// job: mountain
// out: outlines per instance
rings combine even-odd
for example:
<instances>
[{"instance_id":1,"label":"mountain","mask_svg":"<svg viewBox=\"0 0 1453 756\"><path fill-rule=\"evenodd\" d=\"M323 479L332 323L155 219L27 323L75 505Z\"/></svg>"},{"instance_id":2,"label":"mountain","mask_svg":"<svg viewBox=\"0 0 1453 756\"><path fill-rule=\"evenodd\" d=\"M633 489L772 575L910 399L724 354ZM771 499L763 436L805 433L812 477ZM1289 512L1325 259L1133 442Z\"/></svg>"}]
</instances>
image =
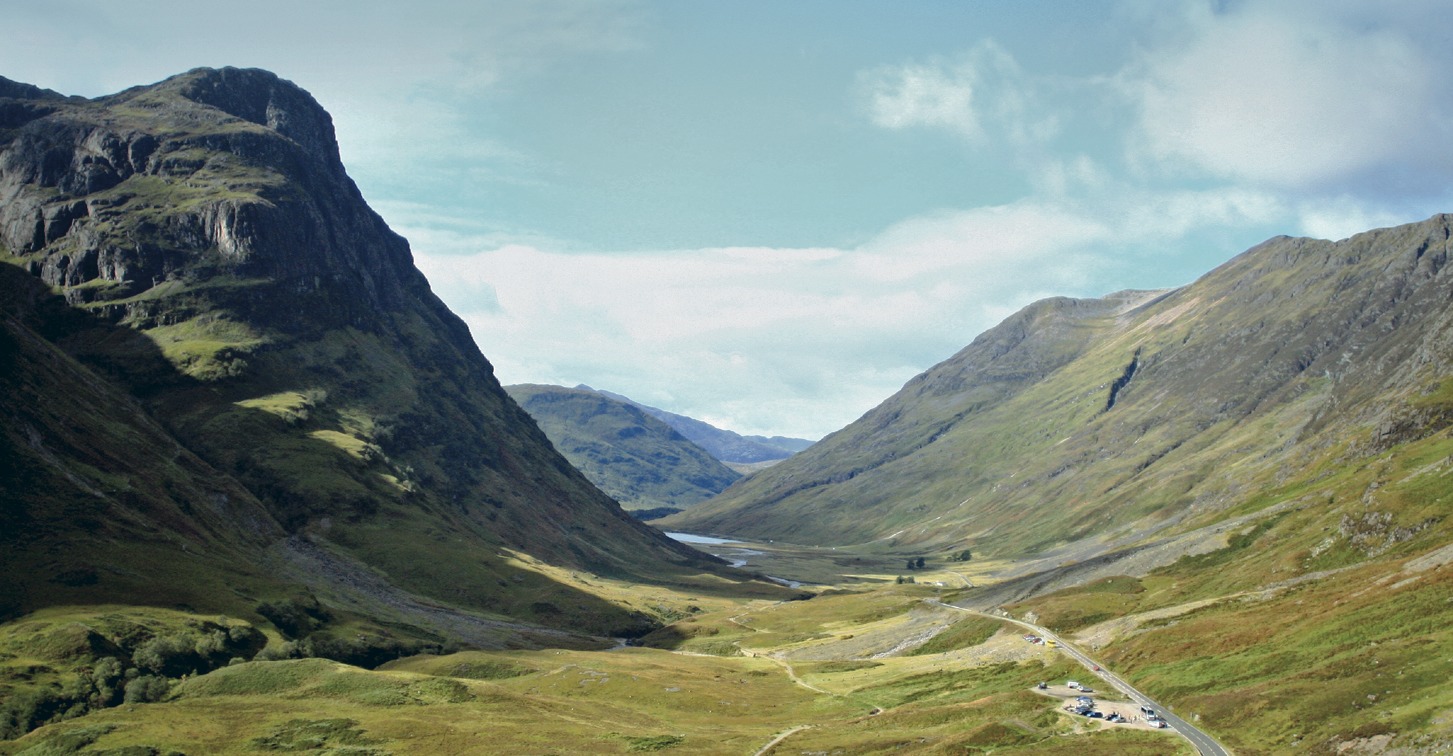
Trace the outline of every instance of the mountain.
<instances>
[{"instance_id":1,"label":"mountain","mask_svg":"<svg viewBox=\"0 0 1453 756\"><path fill-rule=\"evenodd\" d=\"M504 387L511 397L532 416L558 451L602 490L614 497L626 510L639 510L636 516L676 512L707 499L723 490L741 476L661 421L633 403L619 401L599 392L553 386L525 384Z\"/></svg>"},{"instance_id":2,"label":"mountain","mask_svg":"<svg viewBox=\"0 0 1453 756\"><path fill-rule=\"evenodd\" d=\"M462 321L447 309L414 266L408 245L368 207L340 161L330 117L306 91L263 70L197 69L161 82L88 101L0 79L0 279L5 297L0 533L0 619L53 606L122 603L230 614L300 641L312 630L352 640L359 630L475 645L537 644L551 633L632 634L660 625L659 616L602 596L581 576L735 589L747 578L635 521L556 452L531 418L506 395Z\"/></svg>"},{"instance_id":3,"label":"mountain","mask_svg":"<svg viewBox=\"0 0 1453 756\"><path fill-rule=\"evenodd\" d=\"M1453 311L1447 304L1449 216L1438 216L1422 223L1365 233L1340 242L1281 237L1260 244L1184 288L1157 292L1124 292L1093 300L1057 298L1034 303L976 339L962 351L908 382L900 391L856 422L779 465L747 479L712 501L664 521L668 527L823 545L869 544L874 548L913 553L972 547L973 553L1005 557L1041 554L1047 563L1079 560L1212 524L1267 504L1266 494L1300 480L1306 487L1338 465L1360 465L1446 432L1453 415L1448 398L1453 372ZM1436 512L1425 504L1389 515L1388 533L1412 527L1421 543L1436 536L1423 530ZM1325 511L1357 518L1368 514L1336 504Z\"/></svg>"},{"instance_id":4,"label":"mountain","mask_svg":"<svg viewBox=\"0 0 1453 756\"><path fill-rule=\"evenodd\" d=\"M638 403L624 396L607 391L592 389L588 386L577 386L582 389L591 390L616 400L632 404L664 422L687 439L706 450L714 457L730 465L736 465L739 472L761 468L786 458L812 445L810 440L779 436L743 436L732 431L718 428L702 421Z\"/></svg>"}]
</instances>

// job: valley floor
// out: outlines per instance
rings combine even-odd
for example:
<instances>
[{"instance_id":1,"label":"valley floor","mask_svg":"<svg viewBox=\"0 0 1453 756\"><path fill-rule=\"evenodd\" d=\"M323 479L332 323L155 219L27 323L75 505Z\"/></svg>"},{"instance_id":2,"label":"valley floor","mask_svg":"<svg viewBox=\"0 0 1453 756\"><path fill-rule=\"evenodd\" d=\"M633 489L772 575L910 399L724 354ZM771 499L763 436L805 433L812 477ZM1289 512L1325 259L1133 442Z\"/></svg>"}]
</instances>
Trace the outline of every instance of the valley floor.
<instances>
[{"instance_id":1,"label":"valley floor","mask_svg":"<svg viewBox=\"0 0 1453 756\"><path fill-rule=\"evenodd\" d=\"M935 585L899 584L887 573L830 574L838 561L767 544L751 550L772 553L770 569L818 562L803 574L844 584L808 601L717 603L630 645L607 651L568 649L477 651L405 658L372 671L321 659L241 662L177 682L160 702L125 704L49 725L14 741L0 741L0 754L93 752L162 753L247 753L279 750L360 754L510 753L515 754L624 753L665 750L682 754L853 753L938 753L991 748L1000 753L1151 754L1195 752L1173 734L1075 716L1035 689L1038 682L1072 676L1077 665L1054 650L1028 643L1013 626L932 603L944 590ZM74 626L83 616L56 617L56 626ZM28 627L36 638L49 631L34 620Z\"/></svg>"},{"instance_id":2,"label":"valley floor","mask_svg":"<svg viewBox=\"0 0 1453 756\"><path fill-rule=\"evenodd\" d=\"M15 740L0 741L0 753L245 753L283 751L348 754L561 754L666 751L684 754L869 754L882 753L1165 754L1226 753L1216 743L1185 740L1199 726L1239 754L1304 752L1365 753L1411 741L1426 746L1403 753L1437 753L1446 721L1447 682L1428 675L1447 668L1433 650L1447 628L1402 639L1407 623L1435 623L1443 607L1416 603L1442 595L1453 559L1440 550L1373 576L1367 568L1318 572L1252 590L1200 598L1171 576L1117 577L1007 607L1013 618L955 607L1010 566L986 561L936 563L902 576L903 560L769 544L727 544L709 547L766 574L803 579L818 595L805 601L727 600L653 588L651 601L680 608L680 619L640 640L608 650L544 648L412 656L370 671L322 659L241 662L175 682L155 703L127 703L50 724ZM55 673L48 654L92 620L77 610L0 625L0 663L9 681ZM1382 590L1404 590L1406 622L1395 612L1341 631L1324 616L1307 624L1328 637L1269 622L1304 601L1324 607L1374 599ZM1427 710L1423 732L1370 728L1335 710L1317 720L1307 713L1335 703L1355 689L1353 712L1371 712L1386 723ZM1093 688L1098 713L1123 715L1123 724L1073 713L1071 679ZM1257 703L1286 689L1305 691L1307 702ZM1140 706L1162 711L1173 727L1152 730ZM1195 656L1207 642L1226 646L1217 658ZM1292 659L1296 653L1327 660L1331 669ZM1282 674L1258 660L1259 653L1283 665ZM1110 612L1103 620L1084 614L1088 608ZM1137 686L1116 691L1120 676ZM1057 644L1031 642L1030 633Z\"/></svg>"}]
</instances>

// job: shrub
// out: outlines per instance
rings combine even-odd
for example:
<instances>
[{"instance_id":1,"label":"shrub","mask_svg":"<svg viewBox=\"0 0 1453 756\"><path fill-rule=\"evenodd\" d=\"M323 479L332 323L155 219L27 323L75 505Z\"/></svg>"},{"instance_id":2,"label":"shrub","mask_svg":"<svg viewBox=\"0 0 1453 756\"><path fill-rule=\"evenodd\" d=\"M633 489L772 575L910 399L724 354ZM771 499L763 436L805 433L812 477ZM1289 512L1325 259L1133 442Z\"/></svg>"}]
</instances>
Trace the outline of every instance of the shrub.
<instances>
[{"instance_id":1,"label":"shrub","mask_svg":"<svg viewBox=\"0 0 1453 756\"><path fill-rule=\"evenodd\" d=\"M256 611L270 622L288 639L298 639L306 636L326 623L332 616L319 604L316 598L310 594L300 594L278 602L265 602L256 607Z\"/></svg>"},{"instance_id":2,"label":"shrub","mask_svg":"<svg viewBox=\"0 0 1453 756\"><path fill-rule=\"evenodd\" d=\"M128 704L145 703L160 701L170 690L170 684L168 680L161 677L146 675L142 675L128 682L125 687L124 702Z\"/></svg>"}]
</instances>

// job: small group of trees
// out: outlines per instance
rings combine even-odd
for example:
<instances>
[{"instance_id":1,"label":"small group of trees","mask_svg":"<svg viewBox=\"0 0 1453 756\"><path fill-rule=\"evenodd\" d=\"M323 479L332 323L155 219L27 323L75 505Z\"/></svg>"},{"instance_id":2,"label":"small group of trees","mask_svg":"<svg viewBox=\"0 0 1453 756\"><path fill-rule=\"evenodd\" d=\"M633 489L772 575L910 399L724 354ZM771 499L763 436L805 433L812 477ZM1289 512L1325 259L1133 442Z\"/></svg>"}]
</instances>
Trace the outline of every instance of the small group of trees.
<instances>
[{"instance_id":1,"label":"small group of trees","mask_svg":"<svg viewBox=\"0 0 1453 756\"><path fill-rule=\"evenodd\" d=\"M922 556L908 559L905 566L906 570L920 570L925 568L926 563L926 559ZM966 562L971 560L972 556L970 549L965 549L949 556L949 561L956 562Z\"/></svg>"},{"instance_id":2,"label":"small group of trees","mask_svg":"<svg viewBox=\"0 0 1453 756\"><path fill-rule=\"evenodd\" d=\"M71 661L75 674L63 675L56 684L35 686L9 691L0 701L0 740L14 739L49 722L78 717L89 712L123 704L147 703L162 700L170 691L173 680L254 658L267 642L266 636L254 627L222 617L215 622L200 620L187 622L184 626L164 628L134 627L104 635L86 626L79 627L85 644Z\"/></svg>"},{"instance_id":3,"label":"small group of trees","mask_svg":"<svg viewBox=\"0 0 1453 756\"><path fill-rule=\"evenodd\" d=\"M926 561L925 557L921 556L907 559L905 566L905 570L921 570L926 568ZM971 560L972 556L970 549L963 549L963 550L949 556L948 560L954 562L966 562ZM915 581L912 576L898 576L896 580L897 584L914 583Z\"/></svg>"}]
</instances>

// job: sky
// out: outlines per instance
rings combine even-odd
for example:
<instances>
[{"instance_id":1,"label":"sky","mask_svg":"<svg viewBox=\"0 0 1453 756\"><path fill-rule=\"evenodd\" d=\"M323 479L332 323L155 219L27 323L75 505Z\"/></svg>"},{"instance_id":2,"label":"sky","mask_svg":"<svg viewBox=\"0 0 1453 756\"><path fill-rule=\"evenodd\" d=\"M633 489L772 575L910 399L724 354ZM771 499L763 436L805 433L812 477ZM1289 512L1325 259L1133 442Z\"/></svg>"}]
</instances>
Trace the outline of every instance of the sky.
<instances>
[{"instance_id":1,"label":"sky","mask_svg":"<svg viewBox=\"0 0 1453 756\"><path fill-rule=\"evenodd\" d=\"M464 319L503 383L587 384L740 432L816 438L843 427L1013 312L1037 299L1183 286L1262 240L1282 233L1336 239L1453 210L1453 7L1451 0L1333 0L1056 2L810 0L718 3L547 0L279 2L0 0L0 75L73 95L100 96L203 66L266 67L309 91L333 116L344 163L371 205L405 238L436 293Z\"/></svg>"}]
</instances>

